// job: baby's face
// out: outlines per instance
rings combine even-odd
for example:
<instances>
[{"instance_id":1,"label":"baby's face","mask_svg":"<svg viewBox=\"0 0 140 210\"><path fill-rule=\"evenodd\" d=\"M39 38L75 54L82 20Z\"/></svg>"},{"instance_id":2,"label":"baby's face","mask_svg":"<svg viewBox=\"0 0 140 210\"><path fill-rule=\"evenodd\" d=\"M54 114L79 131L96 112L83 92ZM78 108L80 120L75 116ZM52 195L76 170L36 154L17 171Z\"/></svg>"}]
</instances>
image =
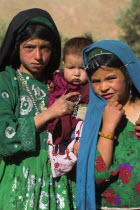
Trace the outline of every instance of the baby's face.
<instances>
[{"instance_id":1,"label":"baby's face","mask_svg":"<svg viewBox=\"0 0 140 210\"><path fill-rule=\"evenodd\" d=\"M87 82L87 78L86 73L83 67L82 60L82 56L78 56L74 54L70 54L65 56L64 67L64 77L67 82L74 85L79 85L86 84Z\"/></svg>"}]
</instances>

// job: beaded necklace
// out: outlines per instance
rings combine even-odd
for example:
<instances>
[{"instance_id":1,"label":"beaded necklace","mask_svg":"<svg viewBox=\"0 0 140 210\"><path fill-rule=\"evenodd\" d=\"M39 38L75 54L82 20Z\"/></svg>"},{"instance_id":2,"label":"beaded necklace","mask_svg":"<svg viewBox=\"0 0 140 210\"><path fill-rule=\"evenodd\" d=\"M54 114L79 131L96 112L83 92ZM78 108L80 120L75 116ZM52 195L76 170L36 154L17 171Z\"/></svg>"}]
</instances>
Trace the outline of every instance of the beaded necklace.
<instances>
[{"instance_id":1,"label":"beaded necklace","mask_svg":"<svg viewBox=\"0 0 140 210\"><path fill-rule=\"evenodd\" d=\"M17 73L18 73L20 78L24 84L26 89L30 96L36 111L36 115L40 113L39 109L38 108L34 98L27 84L27 82L24 78L19 70L17 68ZM80 94L76 102L75 103L73 114L73 115L71 116L76 117L78 109L78 104L81 98L81 96Z\"/></svg>"},{"instance_id":2,"label":"beaded necklace","mask_svg":"<svg viewBox=\"0 0 140 210\"><path fill-rule=\"evenodd\" d=\"M74 110L72 116L75 117L77 116L78 106L80 99L81 101L81 96L80 94L78 98L75 102Z\"/></svg>"},{"instance_id":3,"label":"beaded necklace","mask_svg":"<svg viewBox=\"0 0 140 210\"><path fill-rule=\"evenodd\" d=\"M38 108L34 98L27 84L27 82L24 78L19 70L17 68L17 71L19 75L20 78L24 84L26 88L26 89L30 96L36 111L36 115L40 113L39 109Z\"/></svg>"}]
</instances>

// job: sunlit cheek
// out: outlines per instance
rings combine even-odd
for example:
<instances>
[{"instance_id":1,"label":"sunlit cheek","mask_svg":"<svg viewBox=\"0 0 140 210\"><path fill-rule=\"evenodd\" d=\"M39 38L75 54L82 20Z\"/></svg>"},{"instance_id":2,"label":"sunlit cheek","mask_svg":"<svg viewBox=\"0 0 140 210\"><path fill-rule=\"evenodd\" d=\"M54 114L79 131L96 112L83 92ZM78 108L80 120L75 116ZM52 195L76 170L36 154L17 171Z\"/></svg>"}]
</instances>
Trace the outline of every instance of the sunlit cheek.
<instances>
[{"instance_id":1,"label":"sunlit cheek","mask_svg":"<svg viewBox=\"0 0 140 210\"><path fill-rule=\"evenodd\" d=\"M73 73L69 71L66 73L66 76L68 80L72 78L71 77L73 76Z\"/></svg>"},{"instance_id":2,"label":"sunlit cheek","mask_svg":"<svg viewBox=\"0 0 140 210\"><path fill-rule=\"evenodd\" d=\"M86 76L84 76L80 78L84 81L83 82L87 83L88 81Z\"/></svg>"},{"instance_id":3,"label":"sunlit cheek","mask_svg":"<svg viewBox=\"0 0 140 210\"><path fill-rule=\"evenodd\" d=\"M85 72L82 72L81 75L83 78L87 79L87 76Z\"/></svg>"},{"instance_id":4,"label":"sunlit cheek","mask_svg":"<svg viewBox=\"0 0 140 210\"><path fill-rule=\"evenodd\" d=\"M68 77L74 75L74 70L72 69L68 69L66 73Z\"/></svg>"},{"instance_id":5,"label":"sunlit cheek","mask_svg":"<svg viewBox=\"0 0 140 210\"><path fill-rule=\"evenodd\" d=\"M126 90L126 85L125 81L121 80L123 81L118 81L114 83L111 85L113 89L115 89L119 91L120 90L121 91L125 90L124 91Z\"/></svg>"},{"instance_id":6,"label":"sunlit cheek","mask_svg":"<svg viewBox=\"0 0 140 210\"><path fill-rule=\"evenodd\" d=\"M95 93L99 94L99 86L98 86L94 84L92 84L93 89L95 92Z\"/></svg>"},{"instance_id":7,"label":"sunlit cheek","mask_svg":"<svg viewBox=\"0 0 140 210\"><path fill-rule=\"evenodd\" d=\"M23 53L23 51L20 55L20 60L25 62L28 61L29 61L30 57L27 53Z\"/></svg>"},{"instance_id":8,"label":"sunlit cheek","mask_svg":"<svg viewBox=\"0 0 140 210\"><path fill-rule=\"evenodd\" d=\"M66 68L64 70L64 77L67 81L67 78L68 72Z\"/></svg>"},{"instance_id":9,"label":"sunlit cheek","mask_svg":"<svg viewBox=\"0 0 140 210\"><path fill-rule=\"evenodd\" d=\"M47 64L50 60L51 56L42 56L41 58L44 63Z\"/></svg>"}]
</instances>

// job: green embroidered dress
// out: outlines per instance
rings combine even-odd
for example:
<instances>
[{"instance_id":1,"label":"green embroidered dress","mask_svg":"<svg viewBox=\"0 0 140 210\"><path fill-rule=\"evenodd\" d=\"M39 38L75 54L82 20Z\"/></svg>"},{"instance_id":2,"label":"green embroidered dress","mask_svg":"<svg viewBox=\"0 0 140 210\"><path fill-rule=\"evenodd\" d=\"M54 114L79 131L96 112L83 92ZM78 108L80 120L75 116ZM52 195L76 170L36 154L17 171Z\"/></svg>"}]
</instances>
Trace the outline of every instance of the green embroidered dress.
<instances>
[{"instance_id":1,"label":"green embroidered dress","mask_svg":"<svg viewBox=\"0 0 140 210\"><path fill-rule=\"evenodd\" d=\"M10 67L6 67L6 70L0 74L0 154L3 160L0 165L0 210L33 210L42 209L57 210L62 209L67 210L71 210L75 209L75 183L74 178L72 179L69 174L61 176L60 178L54 179L52 177L50 163L48 157L48 143L47 145L48 136L47 132L43 130L39 132L36 132L33 116L34 118L36 111L30 96L15 70L11 69ZM31 76L24 73L22 73L23 77L25 78L40 111L44 109L48 98L47 97L48 90L47 85L40 82Z\"/></svg>"},{"instance_id":2,"label":"green embroidered dress","mask_svg":"<svg viewBox=\"0 0 140 210\"><path fill-rule=\"evenodd\" d=\"M129 209L140 209L140 138L136 137L135 132L135 128L134 130L135 125L123 118L121 125L117 130L118 136L117 140L115 144L112 164L109 170L107 170L104 162L98 150L96 156L95 172L96 172L97 191L99 192L99 197L96 199L99 207L101 204L102 209L106 209L111 208L115 210L116 208L122 209L120 208Z\"/></svg>"}]
</instances>

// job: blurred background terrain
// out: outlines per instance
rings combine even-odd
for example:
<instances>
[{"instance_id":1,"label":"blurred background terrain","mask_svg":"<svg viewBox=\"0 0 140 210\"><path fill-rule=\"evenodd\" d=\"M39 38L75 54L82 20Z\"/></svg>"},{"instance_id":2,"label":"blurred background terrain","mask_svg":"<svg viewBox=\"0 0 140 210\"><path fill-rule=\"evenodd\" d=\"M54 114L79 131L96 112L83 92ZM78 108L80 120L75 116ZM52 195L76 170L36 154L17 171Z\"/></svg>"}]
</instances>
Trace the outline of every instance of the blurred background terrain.
<instances>
[{"instance_id":1,"label":"blurred background terrain","mask_svg":"<svg viewBox=\"0 0 140 210\"><path fill-rule=\"evenodd\" d=\"M75 36L79 36L85 33L90 33L95 41L106 39L117 39L125 42L130 45L137 55L140 57L140 0L77 0L18 0L0 0L0 45L1 43L7 27L12 18L19 12L26 9L33 8L40 8L46 10L50 13L54 20L56 24L61 35L62 43L62 47L66 40Z\"/></svg>"},{"instance_id":2,"label":"blurred background terrain","mask_svg":"<svg viewBox=\"0 0 140 210\"><path fill-rule=\"evenodd\" d=\"M118 7L127 7L128 3L128 0L70 0L39 0L41 1L35 0L0 0L0 22L10 22L11 18L13 18L16 14L22 10L37 7L47 10L52 16L61 34L65 37L69 38L75 36L80 35L85 32L90 32L95 35L98 39L115 39L117 35L119 29L114 21L118 14Z\"/></svg>"}]
</instances>

